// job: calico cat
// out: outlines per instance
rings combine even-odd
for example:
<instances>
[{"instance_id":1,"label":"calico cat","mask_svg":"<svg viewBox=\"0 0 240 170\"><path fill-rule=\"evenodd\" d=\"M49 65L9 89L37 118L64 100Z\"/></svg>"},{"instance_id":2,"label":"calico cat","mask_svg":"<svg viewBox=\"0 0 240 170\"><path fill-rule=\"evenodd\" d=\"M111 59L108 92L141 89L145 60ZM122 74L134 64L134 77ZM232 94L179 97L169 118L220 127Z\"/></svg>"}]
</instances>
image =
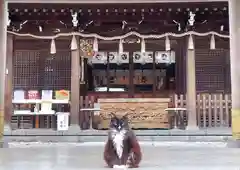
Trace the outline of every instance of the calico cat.
<instances>
[{"instance_id":1,"label":"calico cat","mask_svg":"<svg viewBox=\"0 0 240 170\"><path fill-rule=\"evenodd\" d=\"M138 141L133 131L129 126L127 115L124 116L120 118L113 114L112 113L112 117L110 121L108 136L108 139L105 145L104 152L104 159L109 167L112 168L115 166L125 166L129 168L134 168L138 167L142 157L141 149Z\"/></svg>"}]
</instances>

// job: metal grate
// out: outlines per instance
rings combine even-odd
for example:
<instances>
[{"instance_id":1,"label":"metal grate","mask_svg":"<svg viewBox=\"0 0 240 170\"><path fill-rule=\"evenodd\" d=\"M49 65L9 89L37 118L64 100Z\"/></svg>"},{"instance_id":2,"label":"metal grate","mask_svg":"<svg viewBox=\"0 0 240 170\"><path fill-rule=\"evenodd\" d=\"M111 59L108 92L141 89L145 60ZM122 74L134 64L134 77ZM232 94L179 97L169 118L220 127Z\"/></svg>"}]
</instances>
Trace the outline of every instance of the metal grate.
<instances>
[{"instance_id":1,"label":"metal grate","mask_svg":"<svg viewBox=\"0 0 240 170\"><path fill-rule=\"evenodd\" d=\"M13 83L15 90L16 88L25 89L36 89L40 87L39 84L39 66L40 52L38 51L33 51L19 50L17 51L16 51L14 56L13 59Z\"/></svg>"},{"instance_id":2,"label":"metal grate","mask_svg":"<svg viewBox=\"0 0 240 170\"><path fill-rule=\"evenodd\" d=\"M55 55L54 56L49 54L50 53L43 51L45 52L41 52L41 56L43 56L43 58L41 58L40 65L40 70L41 76L40 74L41 88L44 89L49 89L53 90L62 89L67 89L69 90L71 86L71 57L70 52L66 51L60 51Z\"/></svg>"},{"instance_id":3,"label":"metal grate","mask_svg":"<svg viewBox=\"0 0 240 170\"><path fill-rule=\"evenodd\" d=\"M69 51L60 51L55 55L50 55L48 51L43 51L17 50L13 59L13 69L14 77L13 79L14 89L35 89L39 90L44 89L49 89L53 90L64 89L69 90L71 81L71 56Z\"/></svg>"},{"instance_id":4,"label":"metal grate","mask_svg":"<svg viewBox=\"0 0 240 170\"><path fill-rule=\"evenodd\" d=\"M229 76L227 70L226 58L226 54L224 50L212 50L196 49L196 87L198 92L223 92L228 88L228 84L226 84L226 77Z\"/></svg>"}]
</instances>

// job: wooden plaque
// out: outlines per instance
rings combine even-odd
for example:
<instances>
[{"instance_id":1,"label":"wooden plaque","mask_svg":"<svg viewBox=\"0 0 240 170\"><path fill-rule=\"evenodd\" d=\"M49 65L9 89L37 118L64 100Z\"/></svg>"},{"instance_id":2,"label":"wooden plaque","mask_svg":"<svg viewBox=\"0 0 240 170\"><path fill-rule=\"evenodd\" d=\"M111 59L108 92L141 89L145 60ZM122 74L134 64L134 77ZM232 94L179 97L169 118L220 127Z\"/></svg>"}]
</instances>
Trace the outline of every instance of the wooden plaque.
<instances>
[{"instance_id":1,"label":"wooden plaque","mask_svg":"<svg viewBox=\"0 0 240 170\"><path fill-rule=\"evenodd\" d=\"M106 129L108 128L111 115L110 113L114 113L119 116L124 116L122 115L128 114L129 121L132 128L137 129L169 129L168 114L164 109L168 108L168 104L171 100L168 98L159 98L161 99L154 98L150 98L128 99L120 98L118 99L99 99L98 101L100 104L101 111L100 112L100 118L99 129Z\"/></svg>"}]
</instances>

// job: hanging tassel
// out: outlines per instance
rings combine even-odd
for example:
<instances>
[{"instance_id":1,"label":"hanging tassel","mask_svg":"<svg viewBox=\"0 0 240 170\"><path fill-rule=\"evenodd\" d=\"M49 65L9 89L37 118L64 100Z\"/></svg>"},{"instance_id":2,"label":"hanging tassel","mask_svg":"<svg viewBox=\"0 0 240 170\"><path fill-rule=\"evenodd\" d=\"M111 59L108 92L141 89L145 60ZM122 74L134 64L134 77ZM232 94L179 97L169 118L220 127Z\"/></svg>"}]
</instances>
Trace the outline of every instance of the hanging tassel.
<instances>
[{"instance_id":1,"label":"hanging tassel","mask_svg":"<svg viewBox=\"0 0 240 170\"><path fill-rule=\"evenodd\" d=\"M75 35L73 35L71 42L71 50L77 50L78 49L77 42Z\"/></svg>"},{"instance_id":2,"label":"hanging tassel","mask_svg":"<svg viewBox=\"0 0 240 170\"><path fill-rule=\"evenodd\" d=\"M93 46L93 50L94 52L98 52L98 39L96 38L94 38Z\"/></svg>"},{"instance_id":3,"label":"hanging tassel","mask_svg":"<svg viewBox=\"0 0 240 170\"><path fill-rule=\"evenodd\" d=\"M190 34L188 41L188 50L194 50L194 46L193 39L192 35Z\"/></svg>"},{"instance_id":4,"label":"hanging tassel","mask_svg":"<svg viewBox=\"0 0 240 170\"><path fill-rule=\"evenodd\" d=\"M142 39L141 44L141 53L145 53L146 51L146 46L145 41L146 40Z\"/></svg>"},{"instance_id":5,"label":"hanging tassel","mask_svg":"<svg viewBox=\"0 0 240 170\"><path fill-rule=\"evenodd\" d=\"M56 54L56 47L55 40L53 38L51 41L50 52L50 54Z\"/></svg>"},{"instance_id":6,"label":"hanging tassel","mask_svg":"<svg viewBox=\"0 0 240 170\"><path fill-rule=\"evenodd\" d=\"M119 53L123 53L123 46L122 39L120 39L119 42Z\"/></svg>"},{"instance_id":7,"label":"hanging tassel","mask_svg":"<svg viewBox=\"0 0 240 170\"><path fill-rule=\"evenodd\" d=\"M170 51L171 50L171 46L170 41L168 36L166 36L165 45L165 51Z\"/></svg>"},{"instance_id":8,"label":"hanging tassel","mask_svg":"<svg viewBox=\"0 0 240 170\"><path fill-rule=\"evenodd\" d=\"M211 37L210 44L210 48L211 50L215 50L216 49L215 44L215 38L214 33Z\"/></svg>"}]
</instances>

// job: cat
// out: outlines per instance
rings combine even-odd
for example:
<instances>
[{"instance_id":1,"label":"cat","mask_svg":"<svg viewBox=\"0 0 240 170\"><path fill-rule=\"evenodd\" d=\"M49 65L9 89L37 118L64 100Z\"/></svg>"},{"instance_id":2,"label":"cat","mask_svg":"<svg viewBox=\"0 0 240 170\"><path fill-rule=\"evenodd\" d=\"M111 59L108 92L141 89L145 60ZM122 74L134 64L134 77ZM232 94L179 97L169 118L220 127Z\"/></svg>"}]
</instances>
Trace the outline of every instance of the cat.
<instances>
[{"instance_id":1,"label":"cat","mask_svg":"<svg viewBox=\"0 0 240 170\"><path fill-rule=\"evenodd\" d=\"M140 146L135 134L131 128L129 126L127 115L123 116L120 118L116 116L116 115L112 113L112 117L110 121L108 134L108 138L105 145L104 152L104 159L108 166L108 167L112 168L118 166L125 166L128 168L137 168L142 158L142 155Z\"/></svg>"}]
</instances>

